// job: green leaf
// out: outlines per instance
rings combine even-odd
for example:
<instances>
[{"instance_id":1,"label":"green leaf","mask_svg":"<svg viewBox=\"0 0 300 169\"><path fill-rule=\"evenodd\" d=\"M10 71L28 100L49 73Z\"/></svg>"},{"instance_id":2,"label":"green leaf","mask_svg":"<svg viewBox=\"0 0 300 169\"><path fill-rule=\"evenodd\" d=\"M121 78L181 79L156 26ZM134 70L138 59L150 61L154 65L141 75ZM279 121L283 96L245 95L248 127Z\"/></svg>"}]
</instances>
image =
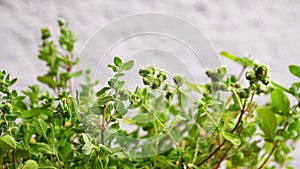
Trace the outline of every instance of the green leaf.
<instances>
[{"instance_id":1,"label":"green leaf","mask_svg":"<svg viewBox=\"0 0 300 169\"><path fill-rule=\"evenodd\" d=\"M122 65L122 61L121 58L120 58L117 56L115 56L114 59L114 64L118 67L120 67Z\"/></svg>"},{"instance_id":2,"label":"green leaf","mask_svg":"<svg viewBox=\"0 0 300 169\"><path fill-rule=\"evenodd\" d=\"M18 78L16 78L12 79L9 83L9 86L11 86L16 83L17 79Z\"/></svg>"},{"instance_id":3,"label":"green leaf","mask_svg":"<svg viewBox=\"0 0 300 169\"><path fill-rule=\"evenodd\" d=\"M98 169L102 168L106 168L108 167L104 166L100 158L99 157L99 156L95 157L94 156L92 163L93 168L100 168Z\"/></svg>"},{"instance_id":4,"label":"green leaf","mask_svg":"<svg viewBox=\"0 0 300 169\"><path fill-rule=\"evenodd\" d=\"M277 120L273 111L272 107L262 107L257 109L257 113L258 119L260 119L261 120L260 127L263 131L265 136L266 141L275 142L276 131L277 127Z\"/></svg>"},{"instance_id":5,"label":"green leaf","mask_svg":"<svg viewBox=\"0 0 300 169\"><path fill-rule=\"evenodd\" d=\"M273 147L274 147L274 144L269 142L265 142L264 147L266 152L269 153L271 152Z\"/></svg>"},{"instance_id":6,"label":"green leaf","mask_svg":"<svg viewBox=\"0 0 300 169\"><path fill-rule=\"evenodd\" d=\"M40 166L42 167L38 167L38 169L58 169L56 167L50 166Z\"/></svg>"},{"instance_id":7,"label":"green leaf","mask_svg":"<svg viewBox=\"0 0 300 169\"><path fill-rule=\"evenodd\" d=\"M91 142L88 135L84 133L82 133L82 137L85 143Z\"/></svg>"},{"instance_id":8,"label":"green leaf","mask_svg":"<svg viewBox=\"0 0 300 169\"><path fill-rule=\"evenodd\" d=\"M118 73L114 75L114 77L119 78L125 75L124 73Z\"/></svg>"},{"instance_id":9,"label":"green leaf","mask_svg":"<svg viewBox=\"0 0 300 169\"><path fill-rule=\"evenodd\" d=\"M121 68L123 69L121 70L130 70L134 65L134 61L132 60L131 60L127 61L127 62L123 64Z\"/></svg>"},{"instance_id":10,"label":"green leaf","mask_svg":"<svg viewBox=\"0 0 300 169\"><path fill-rule=\"evenodd\" d=\"M16 142L14 138L9 135L3 135L5 136L1 136L0 139L0 149L7 150L17 149L16 148Z\"/></svg>"},{"instance_id":11,"label":"green leaf","mask_svg":"<svg viewBox=\"0 0 300 169\"><path fill-rule=\"evenodd\" d=\"M290 65L289 67L289 71L295 76L299 78L300 78L300 66L294 65Z\"/></svg>"},{"instance_id":12,"label":"green leaf","mask_svg":"<svg viewBox=\"0 0 300 169\"><path fill-rule=\"evenodd\" d=\"M36 129L36 130L40 135L45 136L47 129L47 124L41 119L37 119L34 121L34 125Z\"/></svg>"},{"instance_id":13,"label":"green leaf","mask_svg":"<svg viewBox=\"0 0 300 169\"><path fill-rule=\"evenodd\" d=\"M107 103L108 102L113 100L113 97L111 96L103 96L105 97L98 98L97 104L98 102L99 105L103 105Z\"/></svg>"},{"instance_id":14,"label":"green leaf","mask_svg":"<svg viewBox=\"0 0 300 169\"><path fill-rule=\"evenodd\" d=\"M233 61L239 60L237 59L240 58L231 54L226 51L222 51L221 54L222 55L227 58Z\"/></svg>"},{"instance_id":15,"label":"green leaf","mask_svg":"<svg viewBox=\"0 0 300 169\"><path fill-rule=\"evenodd\" d=\"M196 92L199 93L200 91L199 86L196 84L186 81L185 82L186 86L191 90Z\"/></svg>"},{"instance_id":16,"label":"green leaf","mask_svg":"<svg viewBox=\"0 0 300 169\"><path fill-rule=\"evenodd\" d=\"M241 142L240 138L236 135L228 132L221 132L222 136L227 140L231 142L232 144L237 145L237 146L241 144Z\"/></svg>"},{"instance_id":17,"label":"green leaf","mask_svg":"<svg viewBox=\"0 0 300 169\"><path fill-rule=\"evenodd\" d=\"M282 90L277 88L278 89L273 90L271 94L272 104L274 107L285 114L289 114L290 110L290 102L288 98Z\"/></svg>"},{"instance_id":18,"label":"green leaf","mask_svg":"<svg viewBox=\"0 0 300 169\"><path fill-rule=\"evenodd\" d=\"M117 123L112 124L110 127L110 129L115 130L119 130L120 128L120 123L117 122Z\"/></svg>"},{"instance_id":19,"label":"green leaf","mask_svg":"<svg viewBox=\"0 0 300 169\"><path fill-rule=\"evenodd\" d=\"M99 145L99 146L101 149L102 150L110 154L113 152L109 149L109 148L102 144Z\"/></svg>"},{"instance_id":20,"label":"green leaf","mask_svg":"<svg viewBox=\"0 0 300 169\"><path fill-rule=\"evenodd\" d=\"M70 77L75 78L73 77L78 77L82 75L82 70L74 72L71 74L70 73Z\"/></svg>"},{"instance_id":21,"label":"green leaf","mask_svg":"<svg viewBox=\"0 0 300 169\"><path fill-rule=\"evenodd\" d=\"M41 110L39 109L33 109L25 111L24 110L23 114L22 114L18 117L23 118L31 118L36 116L40 114L41 112Z\"/></svg>"},{"instance_id":22,"label":"green leaf","mask_svg":"<svg viewBox=\"0 0 300 169\"><path fill-rule=\"evenodd\" d=\"M85 155L89 155L94 147L95 147L92 143L88 142L86 142L82 148L82 150Z\"/></svg>"},{"instance_id":23,"label":"green leaf","mask_svg":"<svg viewBox=\"0 0 300 169\"><path fill-rule=\"evenodd\" d=\"M178 74L176 75L175 75L173 79L175 84L178 86L180 86L184 83L185 79L183 75Z\"/></svg>"},{"instance_id":24,"label":"green leaf","mask_svg":"<svg viewBox=\"0 0 300 169\"><path fill-rule=\"evenodd\" d=\"M163 164L165 164L171 167L171 166L175 168L176 168L176 165L175 165L170 161L171 160L166 157L161 155L157 155L159 156L154 156L153 158Z\"/></svg>"},{"instance_id":25,"label":"green leaf","mask_svg":"<svg viewBox=\"0 0 300 169\"><path fill-rule=\"evenodd\" d=\"M49 145L42 142L36 142L38 143L30 144L31 149L34 153L38 153L39 155L39 153L52 155L54 154L53 150Z\"/></svg>"},{"instance_id":26,"label":"green leaf","mask_svg":"<svg viewBox=\"0 0 300 169\"><path fill-rule=\"evenodd\" d=\"M113 70L113 72L117 72L118 70L116 67L110 64L107 66Z\"/></svg>"},{"instance_id":27,"label":"green leaf","mask_svg":"<svg viewBox=\"0 0 300 169\"><path fill-rule=\"evenodd\" d=\"M272 80L272 85L275 87L280 89L286 92L290 93L292 92L288 89L280 85L273 81Z\"/></svg>"},{"instance_id":28,"label":"green leaf","mask_svg":"<svg viewBox=\"0 0 300 169\"><path fill-rule=\"evenodd\" d=\"M231 54L225 51L224 51L220 53L222 54L220 55L222 55L227 58L242 65L246 67L252 66L254 64L253 60L250 59L246 57L239 57Z\"/></svg>"},{"instance_id":29,"label":"green leaf","mask_svg":"<svg viewBox=\"0 0 300 169\"><path fill-rule=\"evenodd\" d=\"M38 76L37 79L38 81L47 85L52 88L56 87L60 85L59 82L55 81L53 77L48 75L44 75L46 76Z\"/></svg>"},{"instance_id":30,"label":"green leaf","mask_svg":"<svg viewBox=\"0 0 300 169\"><path fill-rule=\"evenodd\" d=\"M96 93L97 98L98 97L105 93L106 91L110 89L110 87L103 87L101 90Z\"/></svg>"},{"instance_id":31,"label":"green leaf","mask_svg":"<svg viewBox=\"0 0 300 169\"><path fill-rule=\"evenodd\" d=\"M22 169L38 169L38 165L36 161L32 160L27 160L25 164Z\"/></svg>"},{"instance_id":32,"label":"green leaf","mask_svg":"<svg viewBox=\"0 0 300 169\"><path fill-rule=\"evenodd\" d=\"M107 169L117 169L117 166L108 166Z\"/></svg>"}]
</instances>

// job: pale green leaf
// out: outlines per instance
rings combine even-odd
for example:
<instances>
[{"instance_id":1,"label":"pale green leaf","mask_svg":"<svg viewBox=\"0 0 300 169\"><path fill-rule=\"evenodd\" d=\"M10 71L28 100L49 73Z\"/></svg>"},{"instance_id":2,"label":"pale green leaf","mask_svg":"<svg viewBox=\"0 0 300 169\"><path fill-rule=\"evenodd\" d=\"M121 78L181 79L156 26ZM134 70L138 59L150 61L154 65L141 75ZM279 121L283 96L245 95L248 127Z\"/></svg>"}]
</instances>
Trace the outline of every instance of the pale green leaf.
<instances>
[{"instance_id":1,"label":"pale green leaf","mask_svg":"<svg viewBox=\"0 0 300 169\"><path fill-rule=\"evenodd\" d=\"M134 65L134 61L132 60L131 60L127 61L127 62L123 64L121 68L123 69L121 70L130 70Z\"/></svg>"},{"instance_id":2,"label":"pale green leaf","mask_svg":"<svg viewBox=\"0 0 300 169\"><path fill-rule=\"evenodd\" d=\"M290 108L290 102L288 98L285 94L281 89L277 89L273 90L271 94L272 104L274 107L285 114L289 114Z\"/></svg>"},{"instance_id":3,"label":"pale green leaf","mask_svg":"<svg viewBox=\"0 0 300 169\"><path fill-rule=\"evenodd\" d=\"M0 149L5 150L9 150L16 149L16 142L14 138L9 135L3 135L5 136L1 136L0 139Z\"/></svg>"},{"instance_id":4,"label":"pale green leaf","mask_svg":"<svg viewBox=\"0 0 300 169\"><path fill-rule=\"evenodd\" d=\"M32 160L27 160L22 169L38 169L38 165L36 161Z\"/></svg>"},{"instance_id":5,"label":"pale green leaf","mask_svg":"<svg viewBox=\"0 0 300 169\"><path fill-rule=\"evenodd\" d=\"M290 65L289 67L289 71L295 76L299 78L300 78L300 66L294 65Z\"/></svg>"},{"instance_id":6,"label":"pale green leaf","mask_svg":"<svg viewBox=\"0 0 300 169\"><path fill-rule=\"evenodd\" d=\"M265 138L267 141L274 142L275 140L276 133L277 127L277 120L273 111L271 107L260 107L262 108L258 108L257 113L258 119L260 119L261 120L260 127L263 131L265 136Z\"/></svg>"},{"instance_id":7,"label":"pale green leaf","mask_svg":"<svg viewBox=\"0 0 300 169\"><path fill-rule=\"evenodd\" d=\"M236 135L228 132L221 132L222 136L227 140L231 142L232 144L237 145L237 146L241 144L241 142L240 138Z\"/></svg>"}]
</instances>

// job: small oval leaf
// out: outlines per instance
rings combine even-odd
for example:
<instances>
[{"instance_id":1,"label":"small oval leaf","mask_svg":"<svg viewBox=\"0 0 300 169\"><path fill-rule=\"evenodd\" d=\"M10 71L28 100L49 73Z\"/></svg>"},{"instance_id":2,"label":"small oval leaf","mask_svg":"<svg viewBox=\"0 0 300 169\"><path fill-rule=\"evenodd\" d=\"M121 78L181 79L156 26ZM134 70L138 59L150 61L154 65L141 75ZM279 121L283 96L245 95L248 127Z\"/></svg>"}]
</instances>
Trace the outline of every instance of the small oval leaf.
<instances>
[{"instance_id":1,"label":"small oval leaf","mask_svg":"<svg viewBox=\"0 0 300 169\"><path fill-rule=\"evenodd\" d=\"M294 65L290 65L289 67L289 71L295 76L299 78L300 78L300 66Z\"/></svg>"},{"instance_id":2,"label":"small oval leaf","mask_svg":"<svg viewBox=\"0 0 300 169\"><path fill-rule=\"evenodd\" d=\"M37 169L38 167L38 165L36 161L32 160L27 160L25 164L22 169Z\"/></svg>"},{"instance_id":3,"label":"small oval leaf","mask_svg":"<svg viewBox=\"0 0 300 169\"><path fill-rule=\"evenodd\" d=\"M285 114L289 114L290 108L290 102L288 98L282 90L277 88L278 89L273 90L271 94L272 104L276 109L284 113Z\"/></svg>"},{"instance_id":4,"label":"small oval leaf","mask_svg":"<svg viewBox=\"0 0 300 169\"><path fill-rule=\"evenodd\" d=\"M272 109L272 107L262 107L257 109L257 115L259 120L260 118L261 122L259 125L259 126L262 130L264 133L266 141L275 142L275 139L277 127L277 120L275 114Z\"/></svg>"},{"instance_id":5,"label":"small oval leaf","mask_svg":"<svg viewBox=\"0 0 300 169\"><path fill-rule=\"evenodd\" d=\"M134 61L132 60L130 60L128 61L122 65L122 70L130 70L134 65Z\"/></svg>"},{"instance_id":6,"label":"small oval leaf","mask_svg":"<svg viewBox=\"0 0 300 169\"><path fill-rule=\"evenodd\" d=\"M234 134L226 132L222 132L222 136L227 140L231 142L232 144L237 145L237 146L241 144L241 141L239 137Z\"/></svg>"},{"instance_id":7,"label":"small oval leaf","mask_svg":"<svg viewBox=\"0 0 300 169\"><path fill-rule=\"evenodd\" d=\"M14 138L9 135L3 135L5 136L1 136L0 139L0 148L4 150L9 150L16 149L16 142Z\"/></svg>"},{"instance_id":8,"label":"small oval leaf","mask_svg":"<svg viewBox=\"0 0 300 169\"><path fill-rule=\"evenodd\" d=\"M109 149L109 148L102 144L100 144L99 147L104 151L110 154L113 152Z\"/></svg>"},{"instance_id":9,"label":"small oval leaf","mask_svg":"<svg viewBox=\"0 0 300 169\"><path fill-rule=\"evenodd\" d=\"M115 56L114 59L114 64L118 67L120 67L122 65L122 61L121 58L120 58L117 56Z\"/></svg>"}]
</instances>

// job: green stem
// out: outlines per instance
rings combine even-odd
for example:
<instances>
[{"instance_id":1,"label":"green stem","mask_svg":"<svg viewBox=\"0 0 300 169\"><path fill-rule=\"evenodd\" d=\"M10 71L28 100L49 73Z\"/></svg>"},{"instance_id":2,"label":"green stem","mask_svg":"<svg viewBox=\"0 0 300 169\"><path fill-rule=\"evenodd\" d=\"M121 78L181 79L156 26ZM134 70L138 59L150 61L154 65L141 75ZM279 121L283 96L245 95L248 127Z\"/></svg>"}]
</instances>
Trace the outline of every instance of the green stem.
<instances>
[{"instance_id":1,"label":"green stem","mask_svg":"<svg viewBox=\"0 0 300 169\"><path fill-rule=\"evenodd\" d=\"M211 154L199 163L196 165L200 166L204 164L204 163L210 159L224 146L227 141L228 140L224 140ZM235 131L238 127L241 121L242 117L246 110L246 103L245 101L243 106L241 106L241 111L240 116L238 120L238 121L235 126L232 130L231 133L235 132ZM241 101L238 99L239 100L239 104L241 105ZM235 90L233 90L234 92L234 94L236 94ZM237 98L239 98L238 96Z\"/></svg>"},{"instance_id":2,"label":"green stem","mask_svg":"<svg viewBox=\"0 0 300 169\"><path fill-rule=\"evenodd\" d=\"M48 141L50 140L45 136L43 136L48 144L52 147L52 149L54 152L54 154L59 166L59 168L62 168L62 162L60 160L58 152L56 149L55 144L55 139L54 141L55 137L54 131L55 125L54 121L52 124L53 139L52 141Z\"/></svg>"},{"instance_id":3,"label":"green stem","mask_svg":"<svg viewBox=\"0 0 300 169\"><path fill-rule=\"evenodd\" d=\"M262 164L261 164L259 168L258 166L258 169L262 169L266 164L269 160L270 158L273 154L277 148L277 146L278 140L274 145L274 146L269 154Z\"/></svg>"},{"instance_id":4,"label":"green stem","mask_svg":"<svg viewBox=\"0 0 300 169\"><path fill-rule=\"evenodd\" d=\"M178 87L179 92L183 93L183 94L189 98L193 103L196 102L189 94L179 88Z\"/></svg>"},{"instance_id":5,"label":"green stem","mask_svg":"<svg viewBox=\"0 0 300 169\"><path fill-rule=\"evenodd\" d=\"M259 168L258 166L258 169L262 169L267 163L273 154L276 150L278 146L279 140L277 140L274 144L274 146L271 151L267 157L260 166ZM288 125L288 121L287 121L284 126L282 130L283 131L285 131ZM279 133L278 132L277 130L277 134L278 134L282 135Z\"/></svg>"},{"instance_id":6,"label":"green stem","mask_svg":"<svg viewBox=\"0 0 300 169\"><path fill-rule=\"evenodd\" d=\"M240 81L242 77L242 76L244 73L247 67L248 66L243 66L243 67L238 77L238 81ZM225 104L227 107L230 102L232 98L232 94L227 100Z\"/></svg>"},{"instance_id":7,"label":"green stem","mask_svg":"<svg viewBox=\"0 0 300 169\"><path fill-rule=\"evenodd\" d=\"M6 116L1 110L0 115L3 115L3 118L7 126L9 133L10 136L13 137L12 133L9 126L9 123L6 118ZM17 161L16 157L15 150L13 150L12 153L14 165L14 169L18 168L17 167Z\"/></svg>"},{"instance_id":8,"label":"green stem","mask_svg":"<svg viewBox=\"0 0 300 169\"><path fill-rule=\"evenodd\" d=\"M192 162L192 164L195 164L199 149L199 143L198 145L199 138L199 134L198 133L200 132L197 133L196 144L194 156Z\"/></svg>"},{"instance_id":9,"label":"green stem","mask_svg":"<svg viewBox=\"0 0 300 169\"><path fill-rule=\"evenodd\" d=\"M104 138L105 126L106 112L106 105L104 105L104 107L102 119L101 135L101 142L104 146L105 144Z\"/></svg>"},{"instance_id":10,"label":"green stem","mask_svg":"<svg viewBox=\"0 0 300 169\"><path fill-rule=\"evenodd\" d=\"M179 91L177 92L180 92L189 98L193 103L196 102L189 94L182 90L177 86L176 86L164 81L163 83L177 90Z\"/></svg>"},{"instance_id":11,"label":"green stem","mask_svg":"<svg viewBox=\"0 0 300 169\"><path fill-rule=\"evenodd\" d=\"M235 97L236 97L241 110L243 109L243 108L240 97L238 95L234 89L232 91Z\"/></svg>"},{"instance_id":12,"label":"green stem","mask_svg":"<svg viewBox=\"0 0 300 169\"><path fill-rule=\"evenodd\" d=\"M211 119L215 126L217 126L217 123L210 114L203 106L202 108L208 117Z\"/></svg>"}]
</instances>

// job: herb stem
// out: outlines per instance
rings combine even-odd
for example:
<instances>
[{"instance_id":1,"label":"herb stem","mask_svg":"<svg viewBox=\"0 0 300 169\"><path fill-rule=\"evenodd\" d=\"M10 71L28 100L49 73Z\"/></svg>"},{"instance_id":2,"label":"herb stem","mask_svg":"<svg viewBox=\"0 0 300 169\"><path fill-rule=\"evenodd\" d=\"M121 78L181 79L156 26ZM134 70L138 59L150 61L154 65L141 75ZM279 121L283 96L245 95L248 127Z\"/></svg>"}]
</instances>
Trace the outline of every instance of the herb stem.
<instances>
[{"instance_id":1,"label":"herb stem","mask_svg":"<svg viewBox=\"0 0 300 169\"><path fill-rule=\"evenodd\" d=\"M235 97L236 97L241 110L243 109L243 108L240 97L238 96L237 92L233 89L232 91Z\"/></svg>"},{"instance_id":2,"label":"herb stem","mask_svg":"<svg viewBox=\"0 0 300 169\"><path fill-rule=\"evenodd\" d=\"M274 145L271 151L267 157L264 161L260 166L259 168L258 166L258 169L262 169L266 164L269 160L270 158L277 148L277 146L278 140Z\"/></svg>"},{"instance_id":3,"label":"herb stem","mask_svg":"<svg viewBox=\"0 0 300 169\"><path fill-rule=\"evenodd\" d=\"M276 150L278 146L279 140L277 140L274 144L274 145L271 151L267 157L260 166L259 168L258 166L258 169L262 169L267 163L273 154ZM285 131L288 125L288 122L286 122L283 128L283 131Z\"/></svg>"},{"instance_id":4,"label":"herb stem","mask_svg":"<svg viewBox=\"0 0 300 169\"><path fill-rule=\"evenodd\" d=\"M104 107L102 119L101 135L101 142L104 146L105 144L104 138L105 126L106 112L106 105L104 105Z\"/></svg>"},{"instance_id":5,"label":"herb stem","mask_svg":"<svg viewBox=\"0 0 300 169\"><path fill-rule=\"evenodd\" d=\"M177 92L180 92L189 98L193 103L196 102L189 94L182 90L177 86L176 86L164 81L163 83L167 85L168 86L172 87L177 90L179 91Z\"/></svg>"},{"instance_id":6,"label":"herb stem","mask_svg":"<svg viewBox=\"0 0 300 169\"><path fill-rule=\"evenodd\" d=\"M227 141L228 140L224 140L211 154L199 163L196 165L200 166L202 165L211 158L220 150L221 150ZM235 126L232 130L231 133L233 133L238 127L241 121L242 117L246 110L246 102L244 102L244 106L242 106L240 116L238 120L238 121Z\"/></svg>"},{"instance_id":7,"label":"herb stem","mask_svg":"<svg viewBox=\"0 0 300 169\"><path fill-rule=\"evenodd\" d=\"M192 162L193 165L196 161L197 155L198 155L199 147L198 140L199 142L199 132L197 132L196 144L194 156Z\"/></svg>"},{"instance_id":8,"label":"herb stem","mask_svg":"<svg viewBox=\"0 0 300 169\"><path fill-rule=\"evenodd\" d=\"M247 67L248 66L243 66L243 67L238 77L238 81L240 81L242 77L242 76L244 73ZM225 103L226 107L230 102L232 98L232 94L227 100L226 105Z\"/></svg>"}]
</instances>

